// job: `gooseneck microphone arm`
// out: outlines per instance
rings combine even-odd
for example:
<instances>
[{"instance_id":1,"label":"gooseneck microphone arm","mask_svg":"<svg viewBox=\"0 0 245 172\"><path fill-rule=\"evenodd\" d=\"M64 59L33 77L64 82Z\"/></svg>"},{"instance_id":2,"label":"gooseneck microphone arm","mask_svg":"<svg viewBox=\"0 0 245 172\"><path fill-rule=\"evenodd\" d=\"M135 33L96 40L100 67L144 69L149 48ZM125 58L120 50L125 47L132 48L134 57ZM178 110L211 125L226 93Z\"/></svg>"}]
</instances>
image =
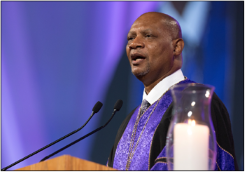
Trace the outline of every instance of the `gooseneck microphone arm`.
<instances>
[{"instance_id":1,"label":"gooseneck microphone arm","mask_svg":"<svg viewBox=\"0 0 245 172\"><path fill-rule=\"evenodd\" d=\"M17 164L34 155L49 147L66 138L72 135L82 129L90 120L94 115L96 113L100 110L103 104L99 101L94 105L94 106L92 110L92 113L89 118L84 124L84 125L76 130L74 130L74 131L51 143L47 145L32 153L17 161L2 169L0 170L3 171L4 171L13 166Z\"/></svg>"},{"instance_id":2,"label":"gooseneck microphone arm","mask_svg":"<svg viewBox=\"0 0 245 172\"><path fill-rule=\"evenodd\" d=\"M98 131L105 127L111 120L114 116L117 110L118 111L119 111L123 103L122 100L119 100L115 103L114 108L112 115L108 121L107 122L107 123L100 127L96 129L82 137L67 145L58 150L51 154L43 158L40 162L44 161L58 153L71 146L82 140Z\"/></svg>"}]
</instances>

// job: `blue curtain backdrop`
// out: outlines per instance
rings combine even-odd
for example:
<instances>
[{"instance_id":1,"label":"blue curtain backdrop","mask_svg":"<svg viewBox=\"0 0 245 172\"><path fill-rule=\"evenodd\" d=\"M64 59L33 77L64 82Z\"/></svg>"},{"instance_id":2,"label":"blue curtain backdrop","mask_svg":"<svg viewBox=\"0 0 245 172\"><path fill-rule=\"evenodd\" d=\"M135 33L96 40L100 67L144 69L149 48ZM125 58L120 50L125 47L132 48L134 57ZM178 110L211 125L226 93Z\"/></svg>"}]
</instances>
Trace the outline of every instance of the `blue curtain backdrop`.
<instances>
[{"instance_id":1,"label":"blue curtain backdrop","mask_svg":"<svg viewBox=\"0 0 245 172\"><path fill-rule=\"evenodd\" d=\"M236 155L238 160L239 168L243 171L243 102L243 45L243 8L243 2L107 2L49 2L45 1L33 2L22 2L1 2L1 36L2 40L1 69L2 95L1 136L1 164L2 168L14 162L78 128L88 119L95 103L100 100L104 104L100 112L94 116L85 128L78 133L26 160L11 168L15 169L39 162L44 157L105 123L112 113L114 104L117 99L122 99L124 103L122 108L107 127L103 130L56 155L68 154L105 165L114 141L117 130L120 124L127 114L141 102L143 89L143 85L131 73L125 52L126 41L126 35L135 19L145 12L156 11L167 13L177 19L180 23L185 41L184 62L182 69L185 76L198 82L216 86L215 91L227 107L230 115L235 143Z\"/></svg>"}]
</instances>

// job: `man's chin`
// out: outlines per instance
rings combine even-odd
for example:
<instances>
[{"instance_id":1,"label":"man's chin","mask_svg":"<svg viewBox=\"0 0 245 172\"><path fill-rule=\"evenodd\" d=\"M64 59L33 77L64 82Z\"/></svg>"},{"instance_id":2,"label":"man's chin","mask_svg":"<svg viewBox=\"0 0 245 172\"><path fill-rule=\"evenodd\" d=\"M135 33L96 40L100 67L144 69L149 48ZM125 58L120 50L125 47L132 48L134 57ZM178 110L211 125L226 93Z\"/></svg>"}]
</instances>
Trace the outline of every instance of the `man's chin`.
<instances>
[{"instance_id":1,"label":"man's chin","mask_svg":"<svg viewBox=\"0 0 245 172\"><path fill-rule=\"evenodd\" d=\"M132 72L138 79L138 77L142 77L146 75L149 71L150 70L141 70L143 71L137 70L132 70Z\"/></svg>"}]
</instances>

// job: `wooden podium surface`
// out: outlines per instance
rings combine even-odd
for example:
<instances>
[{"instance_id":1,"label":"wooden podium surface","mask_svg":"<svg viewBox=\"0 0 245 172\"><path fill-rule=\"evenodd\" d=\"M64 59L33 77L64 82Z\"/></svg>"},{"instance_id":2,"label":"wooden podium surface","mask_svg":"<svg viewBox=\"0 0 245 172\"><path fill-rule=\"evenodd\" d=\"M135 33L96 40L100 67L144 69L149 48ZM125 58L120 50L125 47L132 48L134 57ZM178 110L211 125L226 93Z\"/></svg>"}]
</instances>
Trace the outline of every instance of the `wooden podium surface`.
<instances>
[{"instance_id":1,"label":"wooden podium surface","mask_svg":"<svg viewBox=\"0 0 245 172\"><path fill-rule=\"evenodd\" d=\"M65 155L61 156L51 159L41 162L28 166L22 168L16 169L19 170L117 170L110 167L105 166L97 163L92 162L78 158L70 156L71 155Z\"/></svg>"}]
</instances>

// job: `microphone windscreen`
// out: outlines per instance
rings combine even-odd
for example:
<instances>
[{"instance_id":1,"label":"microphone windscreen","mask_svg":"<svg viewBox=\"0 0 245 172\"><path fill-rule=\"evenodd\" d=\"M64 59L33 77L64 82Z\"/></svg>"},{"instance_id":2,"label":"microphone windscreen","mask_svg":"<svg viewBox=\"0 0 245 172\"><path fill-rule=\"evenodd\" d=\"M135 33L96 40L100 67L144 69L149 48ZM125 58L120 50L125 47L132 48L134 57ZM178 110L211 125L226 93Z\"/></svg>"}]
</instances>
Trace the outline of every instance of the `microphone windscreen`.
<instances>
[{"instance_id":1,"label":"microphone windscreen","mask_svg":"<svg viewBox=\"0 0 245 172\"><path fill-rule=\"evenodd\" d=\"M96 113L100 110L103 105L99 100L94 106L92 110L95 114Z\"/></svg>"},{"instance_id":2,"label":"microphone windscreen","mask_svg":"<svg viewBox=\"0 0 245 172\"><path fill-rule=\"evenodd\" d=\"M119 99L119 101L118 99L114 106L114 110L115 108L118 112L122 106L123 102L123 101Z\"/></svg>"}]
</instances>

